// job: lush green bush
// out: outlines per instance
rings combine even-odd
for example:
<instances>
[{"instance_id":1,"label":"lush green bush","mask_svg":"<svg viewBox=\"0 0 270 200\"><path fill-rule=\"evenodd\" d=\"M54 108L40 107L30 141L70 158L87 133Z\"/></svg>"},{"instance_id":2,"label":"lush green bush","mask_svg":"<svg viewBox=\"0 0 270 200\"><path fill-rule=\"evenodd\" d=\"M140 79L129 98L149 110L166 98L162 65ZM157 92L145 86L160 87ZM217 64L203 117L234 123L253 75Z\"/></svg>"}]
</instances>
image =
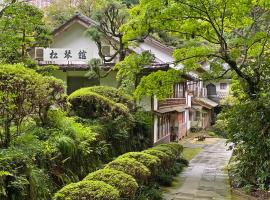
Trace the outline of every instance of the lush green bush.
<instances>
[{"instance_id":1,"label":"lush green bush","mask_svg":"<svg viewBox=\"0 0 270 200\"><path fill-rule=\"evenodd\" d=\"M164 152L166 154L169 156L170 160L173 160L177 158L177 156L174 151L170 148L169 148L166 146L161 146L159 145L152 148L152 149Z\"/></svg>"},{"instance_id":2,"label":"lush green bush","mask_svg":"<svg viewBox=\"0 0 270 200\"><path fill-rule=\"evenodd\" d=\"M170 156L167 154L159 150L153 148L149 148L151 149L148 149L141 152L152 155L158 157L165 166L165 167L169 165L168 164L170 160Z\"/></svg>"},{"instance_id":3,"label":"lush green bush","mask_svg":"<svg viewBox=\"0 0 270 200\"><path fill-rule=\"evenodd\" d=\"M77 115L83 118L87 118L94 119L101 117L112 119L118 116L118 115L122 115L126 117L128 119L132 119L132 117L129 112L129 109L124 104L118 103L109 98L105 97L100 94L93 92L87 88L83 88L74 92L68 97L68 101L70 102L72 106L71 108L76 114Z\"/></svg>"},{"instance_id":4,"label":"lush green bush","mask_svg":"<svg viewBox=\"0 0 270 200\"><path fill-rule=\"evenodd\" d=\"M175 155L179 155L180 157L180 153L181 154L183 150L183 146L181 144L177 143L176 143L172 142L174 143L162 144L158 145L158 147L163 147L161 146L167 147L173 151Z\"/></svg>"},{"instance_id":5,"label":"lush green bush","mask_svg":"<svg viewBox=\"0 0 270 200\"><path fill-rule=\"evenodd\" d=\"M223 120L222 130L224 128L228 135L229 140L235 144L234 152L235 158L231 160L233 164L230 171L232 176L233 184L239 187L251 186L255 189L269 190L270 186L270 164L269 160L270 156L270 139L269 135L270 131L268 124L269 124L269 116L270 110L269 103L269 96L265 96L262 93L262 97L256 101L248 100L239 101L234 106L223 110L218 119Z\"/></svg>"},{"instance_id":6,"label":"lush green bush","mask_svg":"<svg viewBox=\"0 0 270 200\"><path fill-rule=\"evenodd\" d=\"M125 172L125 173L130 175L134 177L139 184L146 183L151 174L151 173L147 167L141 163L136 160L132 158L119 158L107 164L105 168L108 169L113 169Z\"/></svg>"},{"instance_id":7,"label":"lush green bush","mask_svg":"<svg viewBox=\"0 0 270 200\"><path fill-rule=\"evenodd\" d=\"M83 88L76 91L69 96L68 100L71 104L71 110L78 116L85 119L94 120L98 121L103 127L103 138L111 144L113 155L114 156L121 154L128 151L128 147L129 137L135 125L135 121L130 109L123 103L119 103L113 100L119 95L117 94L118 90L116 89L109 89L105 86L105 91L101 92L104 87L95 87L93 88ZM117 93L113 95L114 91ZM107 92L108 89L111 92ZM108 96L104 96L105 93ZM114 98L111 96L117 96Z\"/></svg>"},{"instance_id":8,"label":"lush green bush","mask_svg":"<svg viewBox=\"0 0 270 200\"><path fill-rule=\"evenodd\" d=\"M38 121L46 118L48 111L52 105L57 106L61 102L62 104L64 89L63 82L51 77L46 77L39 74L32 70L25 67L21 64L14 65L0 65L0 105L5 105L0 107L0 128L3 128L4 132L3 137L4 138L0 137L0 146L2 145L8 147L14 136L20 135L21 133L20 129L22 124L26 119L31 117ZM11 134L11 126L16 124L16 134Z\"/></svg>"},{"instance_id":9,"label":"lush green bush","mask_svg":"<svg viewBox=\"0 0 270 200\"><path fill-rule=\"evenodd\" d=\"M69 184L63 188L55 194L53 199L56 200L83 200L81 199L90 200L118 200L120 196L118 190L110 185L106 184L105 182L99 181L81 181L81 182Z\"/></svg>"},{"instance_id":10,"label":"lush green bush","mask_svg":"<svg viewBox=\"0 0 270 200\"><path fill-rule=\"evenodd\" d=\"M134 104L133 101L132 97L126 94L115 88L106 86L95 86L85 89L88 90L89 92L91 91L106 97L118 103L122 103L129 107L130 108L132 108Z\"/></svg>"},{"instance_id":11,"label":"lush green bush","mask_svg":"<svg viewBox=\"0 0 270 200\"><path fill-rule=\"evenodd\" d=\"M142 152L129 152L120 156L119 158L132 158L136 160L144 165L153 172L154 172L161 166L161 162L159 158L155 156L150 155Z\"/></svg>"},{"instance_id":12,"label":"lush green bush","mask_svg":"<svg viewBox=\"0 0 270 200\"><path fill-rule=\"evenodd\" d=\"M102 169L100 170L99 170L89 174L88 176L84 178L84 181L92 180L99 181L103 181L112 186L118 189L121 198L131 199L130 200L134 199L136 191L137 191L138 185L135 179L131 176L121 171L110 169Z\"/></svg>"}]
</instances>

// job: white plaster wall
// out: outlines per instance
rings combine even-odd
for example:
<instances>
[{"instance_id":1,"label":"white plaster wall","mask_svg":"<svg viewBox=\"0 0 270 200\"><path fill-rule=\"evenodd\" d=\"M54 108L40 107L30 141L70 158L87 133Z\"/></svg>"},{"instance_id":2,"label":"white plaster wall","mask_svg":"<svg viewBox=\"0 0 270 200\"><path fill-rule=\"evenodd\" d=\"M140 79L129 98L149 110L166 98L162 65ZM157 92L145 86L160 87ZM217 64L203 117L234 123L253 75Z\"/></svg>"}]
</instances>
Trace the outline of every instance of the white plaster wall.
<instances>
[{"instance_id":1,"label":"white plaster wall","mask_svg":"<svg viewBox=\"0 0 270 200\"><path fill-rule=\"evenodd\" d=\"M230 81L228 80L221 80L221 81L217 83L213 83L216 87L217 94L218 92L222 92L223 93L224 92L228 94L229 94L230 88ZM221 89L220 87L220 83L227 83L228 84L226 89Z\"/></svg>"},{"instance_id":2,"label":"white plaster wall","mask_svg":"<svg viewBox=\"0 0 270 200\"><path fill-rule=\"evenodd\" d=\"M78 23L74 23L66 30L58 35L54 38L52 43L49 48L72 49L89 49L92 51L87 53L91 54L90 55L90 58L99 58L98 51L98 49L96 45L85 33L87 29L87 28L83 26ZM84 62L87 63L88 61ZM60 62L63 63L63 61Z\"/></svg>"},{"instance_id":3,"label":"white plaster wall","mask_svg":"<svg viewBox=\"0 0 270 200\"><path fill-rule=\"evenodd\" d=\"M142 49L147 50L151 52L153 54L159 59L164 62L173 62L174 60L171 54L171 53L163 51L158 48L157 48L153 45L152 45L145 43L140 43L140 45L139 45Z\"/></svg>"}]
</instances>

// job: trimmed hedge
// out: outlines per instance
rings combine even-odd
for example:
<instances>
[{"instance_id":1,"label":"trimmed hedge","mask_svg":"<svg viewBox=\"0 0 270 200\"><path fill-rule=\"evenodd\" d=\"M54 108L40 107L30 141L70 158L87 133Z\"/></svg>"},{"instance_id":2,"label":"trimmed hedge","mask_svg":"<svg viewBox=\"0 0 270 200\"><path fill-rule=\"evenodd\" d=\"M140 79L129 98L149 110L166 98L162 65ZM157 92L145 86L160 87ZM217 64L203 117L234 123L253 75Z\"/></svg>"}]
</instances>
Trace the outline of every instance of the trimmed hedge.
<instances>
[{"instance_id":1,"label":"trimmed hedge","mask_svg":"<svg viewBox=\"0 0 270 200\"><path fill-rule=\"evenodd\" d=\"M133 108L133 101L132 97L126 94L125 94L117 89L112 87L104 86L92 86L94 87L89 87L86 89L90 92L94 92L101 95L106 97L118 103L122 103L131 108L132 106Z\"/></svg>"},{"instance_id":2,"label":"trimmed hedge","mask_svg":"<svg viewBox=\"0 0 270 200\"><path fill-rule=\"evenodd\" d=\"M81 181L81 182L69 184L63 188L55 194L53 199L56 200L83 200L81 199L88 200L118 200L120 197L119 192L113 187L112 186L101 181Z\"/></svg>"},{"instance_id":3,"label":"trimmed hedge","mask_svg":"<svg viewBox=\"0 0 270 200\"><path fill-rule=\"evenodd\" d=\"M132 199L134 199L136 191L137 191L138 185L135 179L131 176L121 171L116 170L112 169L102 169L95 172L91 173L86 177L85 176L84 181L94 180L99 181L103 181L112 186L118 189L121 198Z\"/></svg>"},{"instance_id":4,"label":"trimmed hedge","mask_svg":"<svg viewBox=\"0 0 270 200\"><path fill-rule=\"evenodd\" d=\"M141 152L129 152L117 157L120 158L132 158L136 160L144 165L149 169L152 171L154 171L161 166L161 161L158 157Z\"/></svg>"},{"instance_id":5,"label":"trimmed hedge","mask_svg":"<svg viewBox=\"0 0 270 200\"><path fill-rule=\"evenodd\" d=\"M178 143L172 142L174 143L162 144L158 145L161 146L169 147L175 154L180 156L180 155L183 151L183 146Z\"/></svg>"},{"instance_id":6,"label":"trimmed hedge","mask_svg":"<svg viewBox=\"0 0 270 200\"><path fill-rule=\"evenodd\" d=\"M133 118L130 113L128 107L123 104L119 103L116 102L108 98L97 93L93 92L87 88L82 88L78 90L69 95L68 100L71 104L71 108L79 117L86 118L95 119L101 117L115 118L116 116L121 115L130 119L134 119Z\"/></svg>"},{"instance_id":7,"label":"trimmed hedge","mask_svg":"<svg viewBox=\"0 0 270 200\"><path fill-rule=\"evenodd\" d=\"M175 143L168 144L164 144L145 150L142 152L131 152L124 154L106 165L105 168L89 174L82 182L74 183L66 186L56 193L53 200L78 200L83 198L81 197L86 197L86 199L97 200L101 199L108 200L112 200L121 198L130 199L147 197L149 199L160 199L155 197L155 195L161 198L158 184L163 185L171 185L173 179L172 177L181 171L185 164L180 158L180 155L183 149L182 145ZM152 180L151 174L154 176ZM152 189L154 185L156 188Z\"/></svg>"},{"instance_id":8,"label":"trimmed hedge","mask_svg":"<svg viewBox=\"0 0 270 200\"><path fill-rule=\"evenodd\" d=\"M150 148L152 149L147 149L143 151L142 152L150 155L158 157L161 161L163 164L164 162L164 164L169 162L170 160L170 156L167 154L163 152L156 149Z\"/></svg>"},{"instance_id":9,"label":"trimmed hedge","mask_svg":"<svg viewBox=\"0 0 270 200\"><path fill-rule=\"evenodd\" d=\"M104 167L107 169L113 169L121 171L134 177L139 184L147 182L147 179L150 177L151 173L149 169L144 165L136 160L132 158L117 158L117 159L109 163Z\"/></svg>"}]
</instances>

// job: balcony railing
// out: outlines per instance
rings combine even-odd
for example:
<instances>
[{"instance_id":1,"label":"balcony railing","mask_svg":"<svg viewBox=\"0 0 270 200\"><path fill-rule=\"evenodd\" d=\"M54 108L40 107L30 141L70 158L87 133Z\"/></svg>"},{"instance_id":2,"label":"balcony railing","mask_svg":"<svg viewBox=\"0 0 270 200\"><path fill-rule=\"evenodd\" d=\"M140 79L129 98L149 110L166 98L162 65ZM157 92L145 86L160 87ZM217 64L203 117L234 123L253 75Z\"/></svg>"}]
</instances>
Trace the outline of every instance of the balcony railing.
<instances>
[{"instance_id":1,"label":"balcony railing","mask_svg":"<svg viewBox=\"0 0 270 200\"><path fill-rule=\"evenodd\" d=\"M162 108L170 107L174 106L185 105L187 104L186 99L187 98L169 98L163 101L161 101L158 103L158 107L159 109Z\"/></svg>"},{"instance_id":2,"label":"balcony railing","mask_svg":"<svg viewBox=\"0 0 270 200\"><path fill-rule=\"evenodd\" d=\"M207 97L207 88L204 88L196 87L192 90L193 89L188 89L190 90L188 91L192 93L194 97Z\"/></svg>"}]
</instances>

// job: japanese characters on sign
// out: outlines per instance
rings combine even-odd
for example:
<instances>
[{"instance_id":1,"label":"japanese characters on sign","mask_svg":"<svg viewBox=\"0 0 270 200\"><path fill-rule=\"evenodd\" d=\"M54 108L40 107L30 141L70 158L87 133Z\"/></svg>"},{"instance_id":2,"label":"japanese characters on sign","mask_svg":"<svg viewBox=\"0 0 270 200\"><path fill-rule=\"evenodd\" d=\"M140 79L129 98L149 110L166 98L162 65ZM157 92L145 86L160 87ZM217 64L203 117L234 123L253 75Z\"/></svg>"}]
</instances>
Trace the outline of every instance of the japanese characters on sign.
<instances>
[{"instance_id":1,"label":"japanese characters on sign","mask_svg":"<svg viewBox=\"0 0 270 200\"><path fill-rule=\"evenodd\" d=\"M63 49L51 48L47 48L45 49L44 50L44 61L88 61L92 59L93 57L90 49Z\"/></svg>"}]
</instances>

